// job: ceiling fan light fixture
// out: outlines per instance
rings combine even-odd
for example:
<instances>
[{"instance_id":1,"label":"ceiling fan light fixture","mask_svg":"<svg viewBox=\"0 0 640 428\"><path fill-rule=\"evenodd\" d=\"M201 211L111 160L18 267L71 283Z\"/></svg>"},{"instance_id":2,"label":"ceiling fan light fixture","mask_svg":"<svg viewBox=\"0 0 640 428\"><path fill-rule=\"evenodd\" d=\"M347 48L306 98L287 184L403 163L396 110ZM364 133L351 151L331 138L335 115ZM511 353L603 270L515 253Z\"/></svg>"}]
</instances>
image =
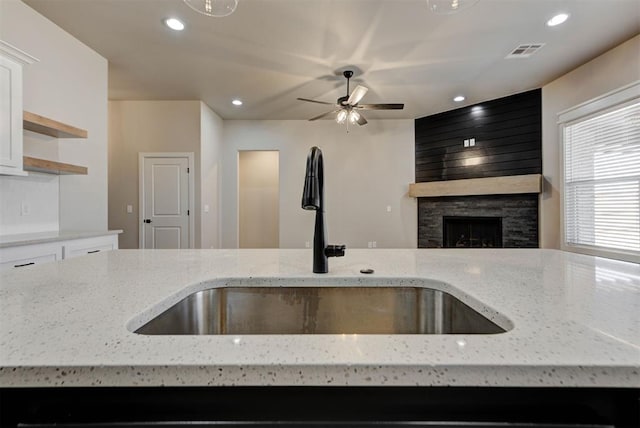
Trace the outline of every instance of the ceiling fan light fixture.
<instances>
[{"instance_id":1,"label":"ceiling fan light fixture","mask_svg":"<svg viewBox=\"0 0 640 428\"><path fill-rule=\"evenodd\" d=\"M336 122L339 124L341 124L345 122L347 118L348 114L346 110L343 110L339 111L336 117Z\"/></svg>"},{"instance_id":2,"label":"ceiling fan light fixture","mask_svg":"<svg viewBox=\"0 0 640 428\"><path fill-rule=\"evenodd\" d=\"M212 17L224 17L232 14L236 9L238 4L238 0L183 0L188 6L197 12Z\"/></svg>"},{"instance_id":3,"label":"ceiling fan light fixture","mask_svg":"<svg viewBox=\"0 0 640 428\"><path fill-rule=\"evenodd\" d=\"M427 0L428 6L430 11L437 14L452 14L471 7L476 4L480 0Z\"/></svg>"},{"instance_id":4,"label":"ceiling fan light fixture","mask_svg":"<svg viewBox=\"0 0 640 428\"><path fill-rule=\"evenodd\" d=\"M360 126L366 125L368 122L365 117L355 109L374 110L402 110L405 104L397 103L358 104L369 89L359 84L350 94L349 92L349 80L353 75L353 71L349 70L344 70L343 75L347 80L347 92L346 96L339 97L335 103L328 102L305 98L297 98L298 100L313 103L327 105L333 105L335 109L311 118L309 121L315 121L331 115L336 114L335 119L338 124L342 124L346 122L348 131L349 124L356 124Z\"/></svg>"}]
</instances>

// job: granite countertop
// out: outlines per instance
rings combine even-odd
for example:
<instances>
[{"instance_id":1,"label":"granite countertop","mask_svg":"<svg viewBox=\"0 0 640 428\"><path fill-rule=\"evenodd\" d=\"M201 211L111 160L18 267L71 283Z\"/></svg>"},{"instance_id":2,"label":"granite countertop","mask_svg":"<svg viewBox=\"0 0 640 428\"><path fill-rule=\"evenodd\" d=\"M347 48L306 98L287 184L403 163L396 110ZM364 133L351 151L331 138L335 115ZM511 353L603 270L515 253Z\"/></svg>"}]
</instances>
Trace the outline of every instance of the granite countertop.
<instances>
[{"instance_id":1,"label":"granite countertop","mask_svg":"<svg viewBox=\"0 0 640 428\"><path fill-rule=\"evenodd\" d=\"M60 241L78 239L109 235L119 234L123 232L122 230L107 230L105 231L55 231L34 233L6 235L0 235L0 248L37 244Z\"/></svg>"},{"instance_id":2,"label":"granite countertop","mask_svg":"<svg viewBox=\"0 0 640 428\"><path fill-rule=\"evenodd\" d=\"M118 250L0 273L0 387L53 386L256 385L385 385L640 387L640 265L551 250L508 249L384 250L348 250L344 258L330 259L330 274L311 274L312 250ZM436 288L449 291L503 327L514 327L501 335L272 335L145 336L130 332L191 292L224 284L235 277L269 285L310 284L317 279L322 285L336 281L335 285L384 284L387 277L409 285L426 278ZM371 267L376 273L364 277L359 269Z\"/></svg>"}]
</instances>

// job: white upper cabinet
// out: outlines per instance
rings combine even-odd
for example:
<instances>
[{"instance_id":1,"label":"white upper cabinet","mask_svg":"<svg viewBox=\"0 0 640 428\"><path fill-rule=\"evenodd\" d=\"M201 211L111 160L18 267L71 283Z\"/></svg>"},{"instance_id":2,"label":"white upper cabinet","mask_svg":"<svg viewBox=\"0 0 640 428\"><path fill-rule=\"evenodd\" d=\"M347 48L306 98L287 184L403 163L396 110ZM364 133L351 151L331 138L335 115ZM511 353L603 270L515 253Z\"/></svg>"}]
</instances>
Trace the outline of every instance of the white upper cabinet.
<instances>
[{"instance_id":1,"label":"white upper cabinet","mask_svg":"<svg viewBox=\"0 0 640 428\"><path fill-rule=\"evenodd\" d=\"M22 119L23 112L22 89L22 65L31 64L39 60L5 42L0 40L0 175L27 175L23 170L23 132Z\"/></svg>"}]
</instances>

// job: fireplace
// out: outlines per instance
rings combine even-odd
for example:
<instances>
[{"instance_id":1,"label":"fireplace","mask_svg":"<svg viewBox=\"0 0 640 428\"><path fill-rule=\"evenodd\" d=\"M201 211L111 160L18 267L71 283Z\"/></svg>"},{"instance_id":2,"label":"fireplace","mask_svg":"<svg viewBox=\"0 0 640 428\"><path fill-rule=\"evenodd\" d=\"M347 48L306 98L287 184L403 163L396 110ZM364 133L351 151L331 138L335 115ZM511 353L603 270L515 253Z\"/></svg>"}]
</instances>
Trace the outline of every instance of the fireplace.
<instances>
[{"instance_id":1,"label":"fireplace","mask_svg":"<svg viewBox=\"0 0 640 428\"><path fill-rule=\"evenodd\" d=\"M418 248L438 248L457 245L458 238L449 246L444 239L443 217L465 216L472 217L501 217L501 248L538 248L538 202L543 189L542 162L542 91L537 89L416 119L415 124L415 182L409 185L409 195L418 199ZM465 246L482 248L482 239L488 247L494 239L470 237L481 241L467 242ZM454 231L467 237L470 231Z\"/></svg>"},{"instance_id":2,"label":"fireplace","mask_svg":"<svg viewBox=\"0 0 640 428\"><path fill-rule=\"evenodd\" d=\"M442 246L446 248L499 248L503 247L502 238L502 217L480 217L458 216L443 216L443 241Z\"/></svg>"},{"instance_id":3,"label":"fireplace","mask_svg":"<svg viewBox=\"0 0 640 428\"><path fill-rule=\"evenodd\" d=\"M460 246L478 248L538 248L538 194L514 194L512 195L488 195L433 197L418 197L418 248L436 248ZM494 239L493 235L486 236L484 229L487 225L472 225L474 231L473 236L468 229L458 230L458 223L450 229L447 233L444 218L490 219L499 219L499 223L494 225L500 232ZM467 237L468 243L463 241L458 242L462 233ZM453 243L447 244L450 235ZM476 236L478 232L482 232L482 236Z\"/></svg>"}]
</instances>

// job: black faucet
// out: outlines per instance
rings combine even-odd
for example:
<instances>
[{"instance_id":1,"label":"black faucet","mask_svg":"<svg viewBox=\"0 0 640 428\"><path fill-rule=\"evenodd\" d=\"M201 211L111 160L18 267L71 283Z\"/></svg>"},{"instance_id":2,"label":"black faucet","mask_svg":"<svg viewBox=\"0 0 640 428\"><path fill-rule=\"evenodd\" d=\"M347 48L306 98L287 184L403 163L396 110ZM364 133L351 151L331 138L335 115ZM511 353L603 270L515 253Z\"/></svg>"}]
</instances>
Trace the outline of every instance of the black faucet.
<instances>
[{"instance_id":1,"label":"black faucet","mask_svg":"<svg viewBox=\"0 0 640 428\"><path fill-rule=\"evenodd\" d=\"M302 208L306 210L316 210L313 249L313 273L328 273L328 257L339 257L344 256L346 245L326 245L326 233L324 221L324 200L323 177L323 156L321 150L317 147L312 147L307 158L305 179L302 200Z\"/></svg>"}]
</instances>

